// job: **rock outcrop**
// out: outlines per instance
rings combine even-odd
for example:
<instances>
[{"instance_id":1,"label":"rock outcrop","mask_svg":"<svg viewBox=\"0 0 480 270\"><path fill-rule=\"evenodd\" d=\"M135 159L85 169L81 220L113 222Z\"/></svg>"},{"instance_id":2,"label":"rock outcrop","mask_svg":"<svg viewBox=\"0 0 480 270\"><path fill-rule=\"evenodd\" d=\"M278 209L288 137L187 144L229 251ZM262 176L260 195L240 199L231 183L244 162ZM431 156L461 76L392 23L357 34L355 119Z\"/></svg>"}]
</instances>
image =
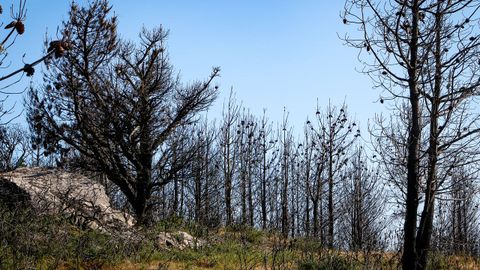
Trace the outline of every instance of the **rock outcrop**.
<instances>
[{"instance_id":1,"label":"rock outcrop","mask_svg":"<svg viewBox=\"0 0 480 270\"><path fill-rule=\"evenodd\" d=\"M20 168L10 172L0 174L0 202L10 208L27 207L33 208L38 214L60 214L66 216L77 226L116 234L135 242L141 243L142 239L141 233L134 228L135 221L133 217L127 213L112 208L110 201L103 185L79 173L68 172L56 169L51 169L35 168ZM204 241L200 240L183 231L179 231L174 233L166 232L159 233L155 240L158 248L176 249L195 248L205 245Z\"/></svg>"},{"instance_id":2,"label":"rock outcrop","mask_svg":"<svg viewBox=\"0 0 480 270\"><path fill-rule=\"evenodd\" d=\"M134 224L134 218L128 214L112 208L108 197L103 186L99 183L80 174L51 169L39 168L20 168L14 171L0 174L1 182L4 182L0 186L0 197L12 198L20 196L21 202L29 201L33 208L39 212L53 214L60 213L67 216L76 224L80 226L103 231L131 228Z\"/></svg>"}]
</instances>

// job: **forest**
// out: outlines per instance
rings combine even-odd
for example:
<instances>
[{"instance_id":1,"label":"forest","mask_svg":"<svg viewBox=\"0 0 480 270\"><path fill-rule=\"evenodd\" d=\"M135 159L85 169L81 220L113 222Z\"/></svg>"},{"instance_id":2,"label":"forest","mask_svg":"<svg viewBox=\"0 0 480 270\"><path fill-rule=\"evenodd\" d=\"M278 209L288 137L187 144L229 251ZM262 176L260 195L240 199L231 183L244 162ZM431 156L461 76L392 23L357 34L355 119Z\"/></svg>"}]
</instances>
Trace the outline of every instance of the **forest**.
<instances>
[{"instance_id":1,"label":"forest","mask_svg":"<svg viewBox=\"0 0 480 270\"><path fill-rule=\"evenodd\" d=\"M9 18L5 4L0 8L3 40L0 44L1 87L0 92L0 269L404 269L480 269L480 2L476 0L346 0L338 22L350 30L339 37L347 47L357 52L364 76L368 77L388 112L371 119L355 119L346 102L314 107L303 123L292 123L286 108L280 122L271 121L268 114L255 115L237 99L235 91L220 86L222 69L214 66L206 79L184 83L168 54L169 28L141 28L136 41L127 40L118 32L114 1L93 0L84 5L72 2L55 40L45 40L44 56L30 63L9 59L8 52L16 50L15 43L29 33L24 24L29 1L19 0L12 5ZM205 114L221 92L229 92L220 116ZM15 86L31 77L40 79L23 92ZM23 95L23 104L9 105L10 95Z\"/></svg>"}]
</instances>

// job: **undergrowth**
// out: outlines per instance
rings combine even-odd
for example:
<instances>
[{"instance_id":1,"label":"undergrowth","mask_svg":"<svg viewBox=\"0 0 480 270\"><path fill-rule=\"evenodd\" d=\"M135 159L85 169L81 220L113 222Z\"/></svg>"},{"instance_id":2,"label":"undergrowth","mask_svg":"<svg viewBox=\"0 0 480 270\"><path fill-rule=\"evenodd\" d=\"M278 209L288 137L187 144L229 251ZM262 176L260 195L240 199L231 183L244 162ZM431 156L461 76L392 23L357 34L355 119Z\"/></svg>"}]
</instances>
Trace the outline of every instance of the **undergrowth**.
<instances>
[{"instance_id":1,"label":"undergrowth","mask_svg":"<svg viewBox=\"0 0 480 270\"><path fill-rule=\"evenodd\" d=\"M399 254L394 253L369 251L353 252L326 249L316 241L307 238L283 239L274 233L266 232L240 225L236 225L225 228L210 229L191 223L187 223L178 218L163 221L150 228L141 229L138 235L130 238L123 236L74 227L69 220L56 215L39 214L23 209L10 209L0 206L0 269L103 269L107 270L124 269L218 269L246 270L263 269L279 270L286 269L313 270L399 269ZM155 241L155 236L162 231L177 231L182 230L206 240L206 244L200 248L179 250L172 248L168 249L159 247ZM439 253L433 253L429 263L429 269L480 269L479 259L466 256L445 256Z\"/></svg>"}]
</instances>

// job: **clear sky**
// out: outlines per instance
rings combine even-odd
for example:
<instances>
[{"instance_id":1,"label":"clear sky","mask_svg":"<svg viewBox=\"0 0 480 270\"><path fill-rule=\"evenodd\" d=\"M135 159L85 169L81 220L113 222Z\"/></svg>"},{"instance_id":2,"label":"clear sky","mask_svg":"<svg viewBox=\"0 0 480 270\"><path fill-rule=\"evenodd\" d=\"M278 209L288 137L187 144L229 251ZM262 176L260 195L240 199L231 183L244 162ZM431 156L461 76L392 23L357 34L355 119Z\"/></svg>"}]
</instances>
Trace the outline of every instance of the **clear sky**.
<instances>
[{"instance_id":1,"label":"clear sky","mask_svg":"<svg viewBox=\"0 0 480 270\"><path fill-rule=\"evenodd\" d=\"M367 76L356 72L362 67L357 60L358 51L345 46L339 37L356 29L342 24L340 16L344 1L309 0L299 1L273 0L241 0L233 1L223 0L181 1L141 0L137 1L112 0L113 9L119 20L119 33L124 38L135 40L142 26L149 28L161 25L170 30L168 46L172 62L184 82L207 78L213 66L220 66L222 70L217 82L221 90L221 94L209 113L209 118L220 118L222 103L227 99L232 86L239 101L259 117L265 107L270 120L281 121L284 106L289 112L290 121L299 131L307 117L314 118L317 99L321 107L328 105L329 100L334 104L340 104L345 100L352 115L366 127L367 119L384 109L378 101L380 91L372 89L372 84ZM17 38L17 44L12 48L10 58L14 67L22 56L26 52L25 62L29 62L42 54L44 35L54 38L57 25L66 18L70 0L27 0L26 34ZM9 15L8 6L13 1L0 1L4 7L3 21ZM41 82L41 74L37 72L32 81ZM27 85L31 79L23 78L23 82L15 87ZM21 97L11 97L9 101L21 100ZM76 1L83 4L87 1Z\"/></svg>"}]
</instances>

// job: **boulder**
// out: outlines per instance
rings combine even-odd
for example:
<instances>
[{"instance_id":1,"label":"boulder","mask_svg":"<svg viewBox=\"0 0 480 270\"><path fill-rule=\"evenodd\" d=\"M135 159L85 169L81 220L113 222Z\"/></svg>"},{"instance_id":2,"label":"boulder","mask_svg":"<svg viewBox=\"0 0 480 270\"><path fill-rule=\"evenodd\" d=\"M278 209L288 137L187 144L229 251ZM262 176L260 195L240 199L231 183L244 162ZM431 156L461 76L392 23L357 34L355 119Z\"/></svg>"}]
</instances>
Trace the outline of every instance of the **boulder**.
<instances>
[{"instance_id":1,"label":"boulder","mask_svg":"<svg viewBox=\"0 0 480 270\"><path fill-rule=\"evenodd\" d=\"M112 230L127 229L133 227L134 223L134 218L130 215L121 211L112 208L108 197L103 186L99 183L79 173L68 172L60 170L34 167L35 168L20 168L10 172L0 174L0 196L11 203L20 202L23 204L29 202L34 209L41 213L55 214L60 213L67 216L76 224L80 226L107 232Z\"/></svg>"},{"instance_id":2,"label":"boulder","mask_svg":"<svg viewBox=\"0 0 480 270\"><path fill-rule=\"evenodd\" d=\"M175 232L162 232L157 235L156 242L158 248L164 248L168 249L170 248L174 248L182 250L186 248L196 248L201 247L205 245L204 241L194 237L191 235L183 231L179 231Z\"/></svg>"},{"instance_id":3,"label":"boulder","mask_svg":"<svg viewBox=\"0 0 480 270\"><path fill-rule=\"evenodd\" d=\"M117 235L135 243L140 244L144 239L141 232L134 227L135 221L133 217L127 213L112 208L109 198L106 193L104 186L97 181L91 179L80 173L69 172L57 169L35 168L20 168L10 172L0 174L0 202L10 208L26 207L33 208L38 214L61 214L70 219L75 225ZM155 239L158 248L176 249L195 248L205 245L205 242L183 231L163 232L158 234Z\"/></svg>"}]
</instances>

